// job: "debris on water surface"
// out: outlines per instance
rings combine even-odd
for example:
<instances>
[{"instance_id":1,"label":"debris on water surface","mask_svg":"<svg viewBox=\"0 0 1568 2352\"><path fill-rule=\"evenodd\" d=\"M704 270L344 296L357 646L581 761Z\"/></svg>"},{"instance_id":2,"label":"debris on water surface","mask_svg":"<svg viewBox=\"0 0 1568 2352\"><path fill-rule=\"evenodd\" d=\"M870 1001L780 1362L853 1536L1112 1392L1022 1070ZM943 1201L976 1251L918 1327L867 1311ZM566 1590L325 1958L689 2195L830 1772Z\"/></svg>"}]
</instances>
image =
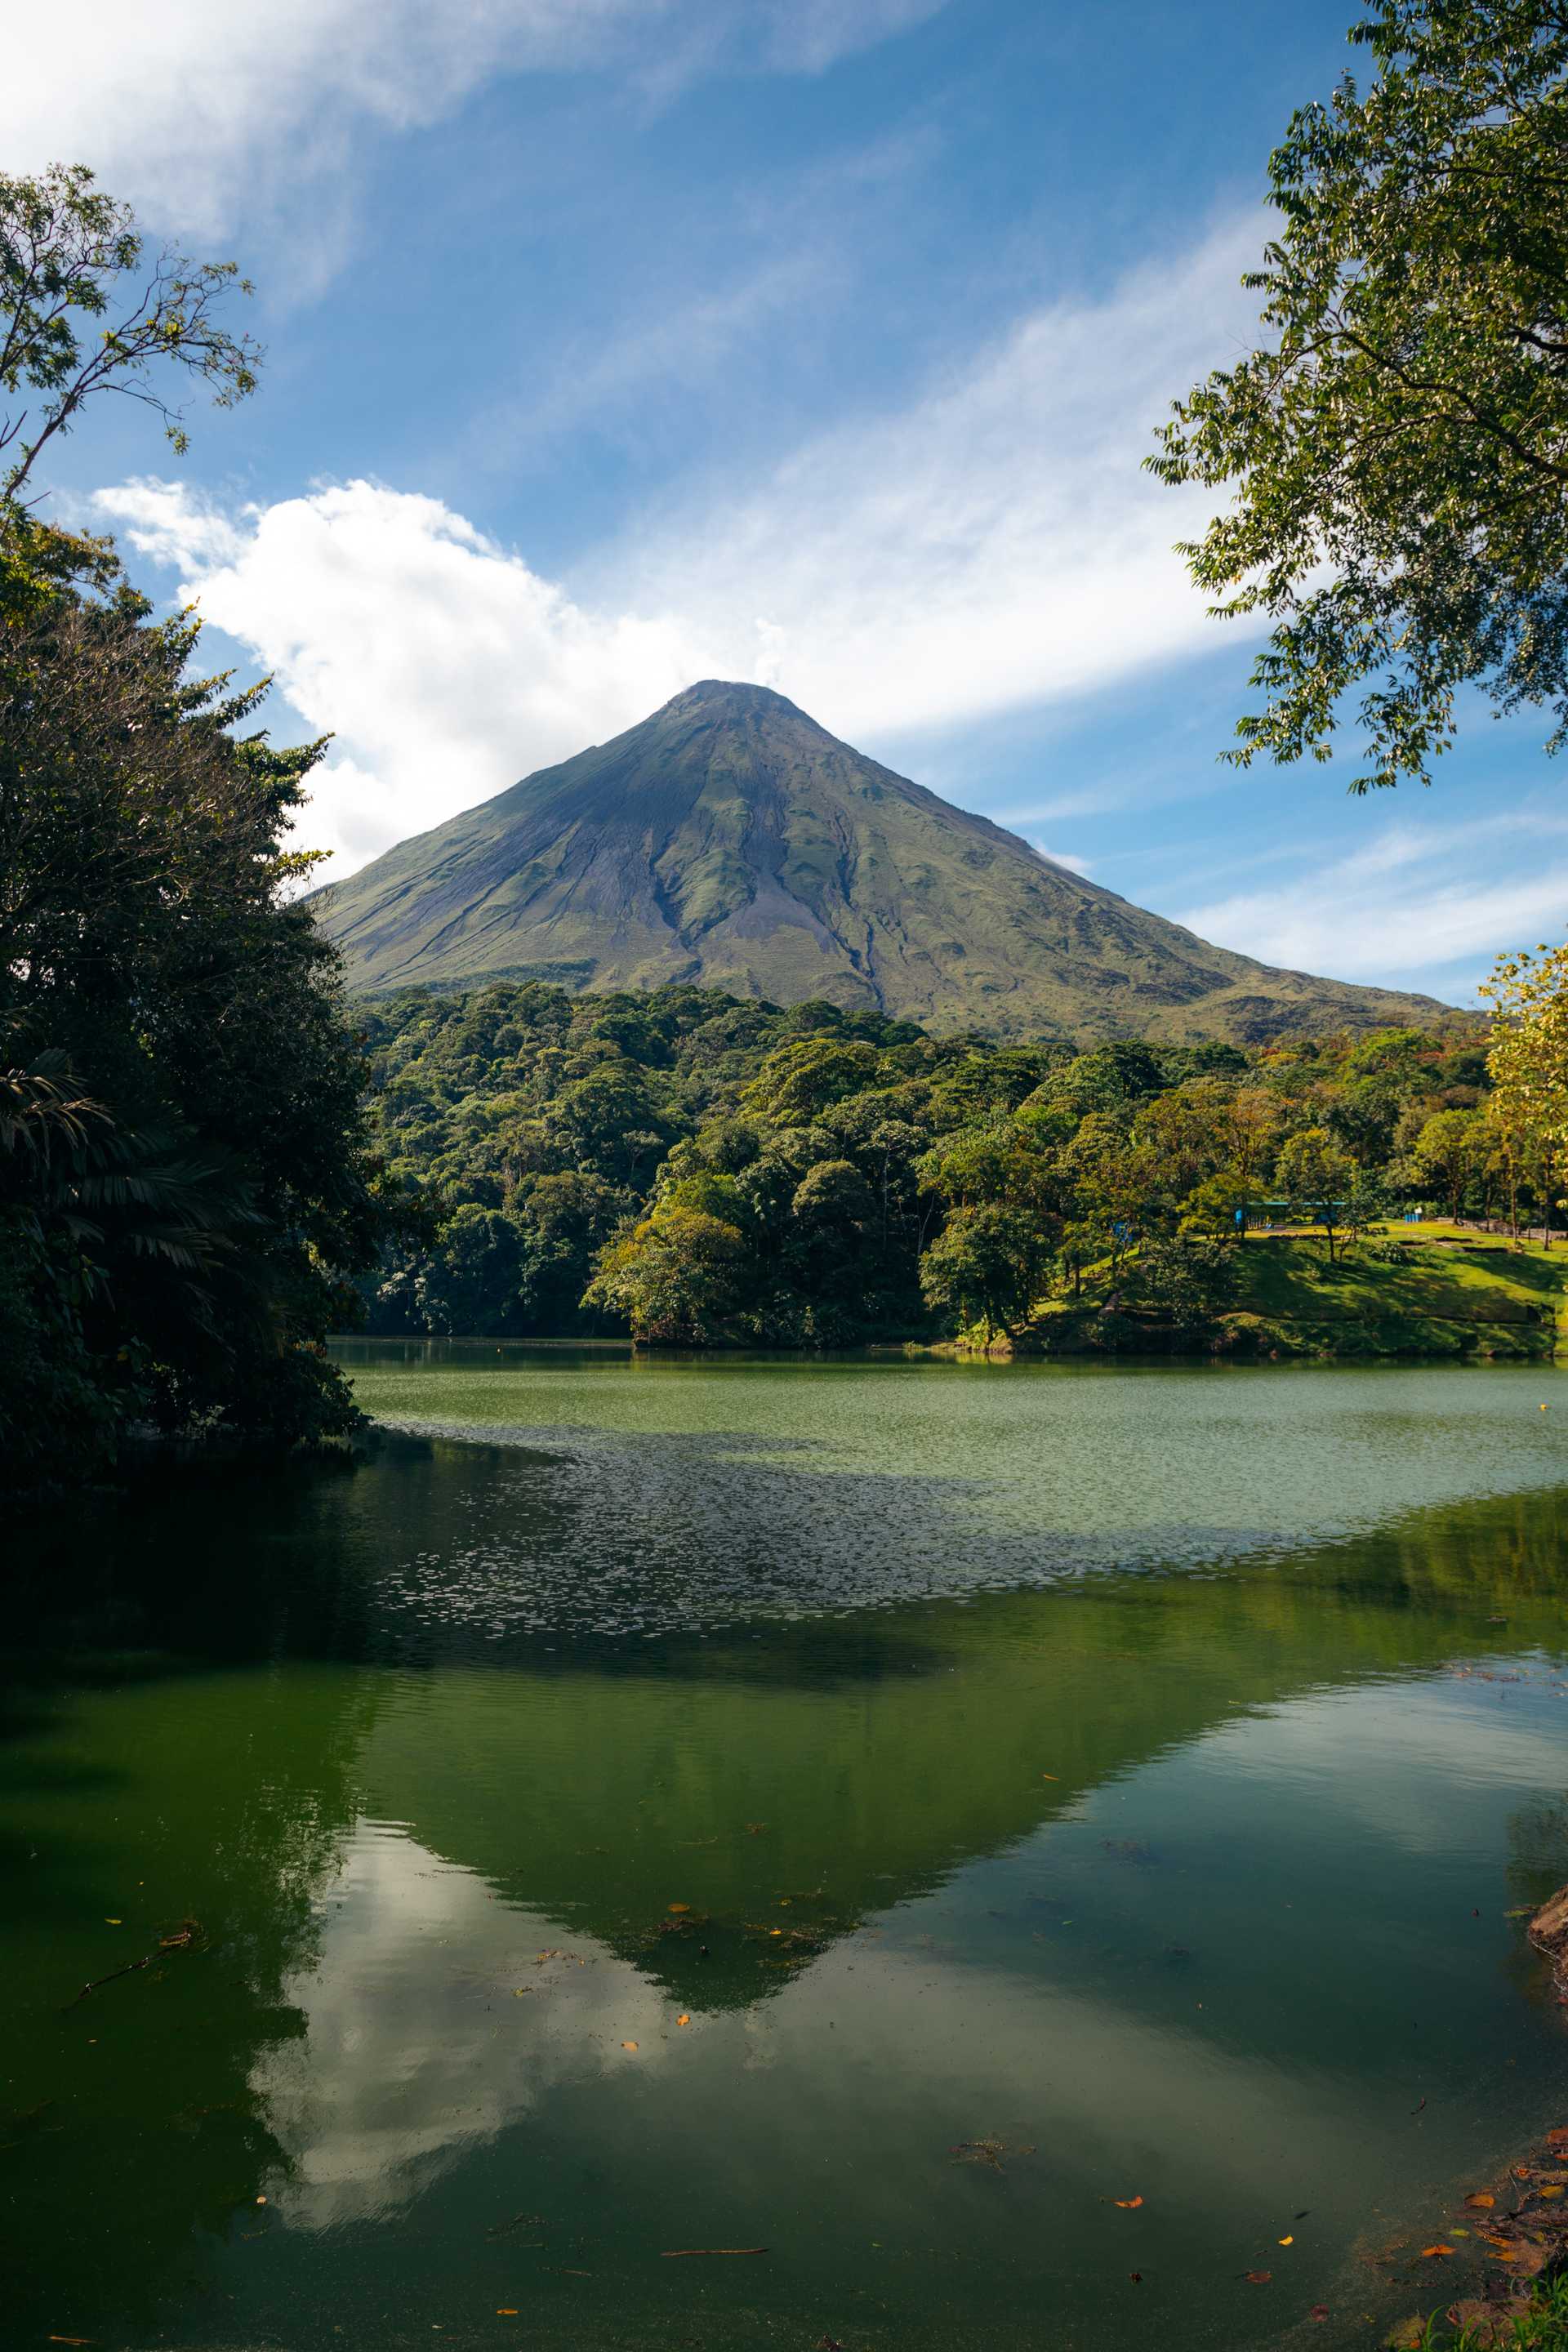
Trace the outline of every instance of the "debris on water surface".
<instances>
[{"instance_id":1,"label":"debris on water surface","mask_svg":"<svg viewBox=\"0 0 1568 2352\"><path fill-rule=\"evenodd\" d=\"M954 2162L982 2166L999 2171L1005 2169L1000 2159L1005 2156L1027 2156L1037 2152L1035 2144L1011 2146L998 2137L988 2137L952 2145L947 2151Z\"/></svg>"},{"instance_id":2,"label":"debris on water surface","mask_svg":"<svg viewBox=\"0 0 1568 2352\"><path fill-rule=\"evenodd\" d=\"M68 2008L73 2008L102 1986L132 1973L146 1969L163 1954L189 1948L202 1939L203 1931L198 1922L187 1918L176 1931L160 1938L155 1949L84 1985ZM108 1921L111 1925L122 1924L117 1921Z\"/></svg>"}]
</instances>

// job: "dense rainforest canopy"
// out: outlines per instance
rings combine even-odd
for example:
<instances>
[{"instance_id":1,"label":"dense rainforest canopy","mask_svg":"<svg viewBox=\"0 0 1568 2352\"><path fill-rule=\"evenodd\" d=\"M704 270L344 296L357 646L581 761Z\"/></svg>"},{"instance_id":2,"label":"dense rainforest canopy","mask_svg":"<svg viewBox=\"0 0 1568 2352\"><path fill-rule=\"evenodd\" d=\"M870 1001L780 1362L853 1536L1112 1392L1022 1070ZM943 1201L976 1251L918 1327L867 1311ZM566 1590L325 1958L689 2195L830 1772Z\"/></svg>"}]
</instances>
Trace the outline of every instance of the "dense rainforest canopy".
<instances>
[{"instance_id":1,"label":"dense rainforest canopy","mask_svg":"<svg viewBox=\"0 0 1568 2352\"><path fill-rule=\"evenodd\" d=\"M1407 1029L1268 1047L1032 1045L931 1038L913 1025L814 1003L784 1009L692 988L591 997L533 982L443 996L411 991L364 1009L378 1143L393 1175L426 1192L443 1220L426 1244L391 1252L368 1300L373 1329L501 1335L629 1332L653 1341L820 1345L1017 1326L1037 1297L1108 1258L1125 1263L1127 1284L1182 1318L1220 1295L1237 1210L1278 1197L1331 1233L1406 1199L1477 1211L1531 1209L1542 1192L1539 1148L1494 1116L1482 1026L1460 1015L1438 1033Z\"/></svg>"}]
</instances>

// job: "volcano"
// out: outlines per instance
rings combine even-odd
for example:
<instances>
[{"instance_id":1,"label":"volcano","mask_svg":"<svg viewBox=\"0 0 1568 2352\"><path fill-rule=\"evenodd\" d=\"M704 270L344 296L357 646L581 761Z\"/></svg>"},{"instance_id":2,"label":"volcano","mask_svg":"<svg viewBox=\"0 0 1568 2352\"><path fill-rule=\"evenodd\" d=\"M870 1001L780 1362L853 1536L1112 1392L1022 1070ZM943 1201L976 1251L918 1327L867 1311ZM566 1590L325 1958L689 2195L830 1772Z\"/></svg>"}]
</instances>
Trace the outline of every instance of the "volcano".
<instances>
[{"instance_id":1,"label":"volcano","mask_svg":"<svg viewBox=\"0 0 1568 2352\"><path fill-rule=\"evenodd\" d=\"M535 980L600 992L688 983L784 1004L812 999L909 1019L937 1034L1262 1042L1280 1034L1428 1024L1446 1009L1434 999L1278 970L1214 945L1066 869L994 822L961 810L837 740L782 695L762 687L707 680L684 690L647 719L393 849L311 903L361 992Z\"/></svg>"}]
</instances>

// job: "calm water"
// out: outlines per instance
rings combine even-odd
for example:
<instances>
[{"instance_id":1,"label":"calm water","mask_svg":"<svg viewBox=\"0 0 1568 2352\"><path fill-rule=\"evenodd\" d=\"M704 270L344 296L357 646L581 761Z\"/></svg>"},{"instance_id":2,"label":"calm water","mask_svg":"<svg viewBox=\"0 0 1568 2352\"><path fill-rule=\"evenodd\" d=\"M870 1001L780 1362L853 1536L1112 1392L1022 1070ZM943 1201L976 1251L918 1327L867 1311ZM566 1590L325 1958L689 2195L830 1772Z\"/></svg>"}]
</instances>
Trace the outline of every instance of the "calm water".
<instances>
[{"instance_id":1,"label":"calm water","mask_svg":"<svg viewBox=\"0 0 1568 2352\"><path fill-rule=\"evenodd\" d=\"M0 1769L0 2234L6 2345L74 2336L126 2347L1183 2347L1376 2342L1380 2323L1457 2288L1365 2257L1433 2225L1543 2125L1568 2120L1568 2023L1510 1914L1568 1879L1567 1381L1547 1370L1115 1370L719 1360L635 1364L620 1350L348 1346L362 1401L395 1432L354 1474L201 1480L18 1540ZM73 1998L195 1919L201 1939Z\"/></svg>"}]
</instances>

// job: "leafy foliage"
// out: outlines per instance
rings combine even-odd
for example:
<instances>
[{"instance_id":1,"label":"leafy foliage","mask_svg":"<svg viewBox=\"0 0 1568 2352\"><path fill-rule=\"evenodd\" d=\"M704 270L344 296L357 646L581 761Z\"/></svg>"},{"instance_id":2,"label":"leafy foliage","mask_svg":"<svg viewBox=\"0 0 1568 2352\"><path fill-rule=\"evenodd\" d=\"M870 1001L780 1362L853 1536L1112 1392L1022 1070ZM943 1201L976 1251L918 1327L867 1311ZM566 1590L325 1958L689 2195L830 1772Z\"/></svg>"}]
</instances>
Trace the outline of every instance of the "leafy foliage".
<instances>
[{"instance_id":1,"label":"leafy foliage","mask_svg":"<svg viewBox=\"0 0 1568 2352\"><path fill-rule=\"evenodd\" d=\"M1331 1244L1385 1200L1433 1197L1443 1121L1482 1121L1488 1072L1474 1023L1267 1047L1022 1045L929 1037L908 1024L814 1003L784 1009L691 987L593 997L531 982L447 997L410 991L365 1011L378 1140L393 1179L425 1194L441 1222L420 1245L390 1251L368 1297L374 1328L551 1336L627 1330L654 1343L831 1346L971 1329L1016 1335L1052 1287L1071 1289L1086 1265L1122 1267L1129 1310L1191 1334L1225 1310L1237 1214L1288 1188L1313 1219L1328 1199ZM1486 1212L1500 1189L1496 1164L1484 1153L1468 1161L1461 1205Z\"/></svg>"},{"instance_id":2,"label":"leafy foliage","mask_svg":"<svg viewBox=\"0 0 1568 2352\"><path fill-rule=\"evenodd\" d=\"M252 291L232 264L197 264L167 248L151 258L131 210L99 189L87 167L55 165L37 177L0 177L0 396L24 398L22 408L0 415L0 498L18 504L41 452L52 438L69 430L84 404L106 390L135 399L154 410L176 452L187 446L183 416L163 390L171 369L208 384L216 405L230 405L254 390L259 350L248 338L234 336L222 321L219 307L226 294ZM83 320L110 322L85 334Z\"/></svg>"},{"instance_id":3,"label":"leafy foliage","mask_svg":"<svg viewBox=\"0 0 1568 2352\"><path fill-rule=\"evenodd\" d=\"M150 259L131 212L97 189L85 168L55 168L36 179L0 178L0 397L21 404L0 414L0 1477L54 1481L102 1468L132 1423L290 1444L342 1432L354 1418L346 1385L325 1358L324 1336L355 1307L349 1275L374 1258L387 1201L363 1133L363 1065L343 1017L334 955L293 893L310 862L283 845L321 745L276 750L252 721L263 691L195 672L199 626L189 615L162 625L122 579L111 548L49 528L25 497L39 455L99 394L115 391L152 406L180 449L184 427L166 389L183 372L226 405L253 389L256 347L223 325L221 299L240 286L230 264L195 265L168 251Z\"/></svg>"},{"instance_id":4,"label":"leafy foliage","mask_svg":"<svg viewBox=\"0 0 1568 2352\"><path fill-rule=\"evenodd\" d=\"M1350 38L1370 52L1376 74L1364 90L1347 76L1331 102L1300 109L1269 163L1271 199L1285 225L1249 284L1266 296L1259 348L1178 402L1152 468L1170 483L1238 484L1236 500L1185 552L1194 578L1228 617L1266 612L1276 625L1252 676L1265 707L1239 722L1233 761L1328 759L1342 698L1356 688L1367 755L1352 791L1420 778L1452 740L1457 689L1478 685L1503 709L1544 703L1568 727L1568 12L1555 0L1381 0Z\"/></svg>"},{"instance_id":5,"label":"leafy foliage","mask_svg":"<svg viewBox=\"0 0 1568 2352\"><path fill-rule=\"evenodd\" d=\"M189 676L195 623L153 624L144 603L121 586L98 597L66 585L41 601L30 592L0 638L0 1322L9 1341L0 1394L8 1475L39 1475L52 1461L106 1458L127 1422L151 1419L170 1429L220 1428L286 1443L348 1425L349 1400L320 1346L353 1303L345 1273L374 1253L380 1214L362 1126L363 1065L342 1020L332 954L287 890L299 866L280 839L318 749L275 751L248 724L258 695Z\"/></svg>"}]
</instances>

